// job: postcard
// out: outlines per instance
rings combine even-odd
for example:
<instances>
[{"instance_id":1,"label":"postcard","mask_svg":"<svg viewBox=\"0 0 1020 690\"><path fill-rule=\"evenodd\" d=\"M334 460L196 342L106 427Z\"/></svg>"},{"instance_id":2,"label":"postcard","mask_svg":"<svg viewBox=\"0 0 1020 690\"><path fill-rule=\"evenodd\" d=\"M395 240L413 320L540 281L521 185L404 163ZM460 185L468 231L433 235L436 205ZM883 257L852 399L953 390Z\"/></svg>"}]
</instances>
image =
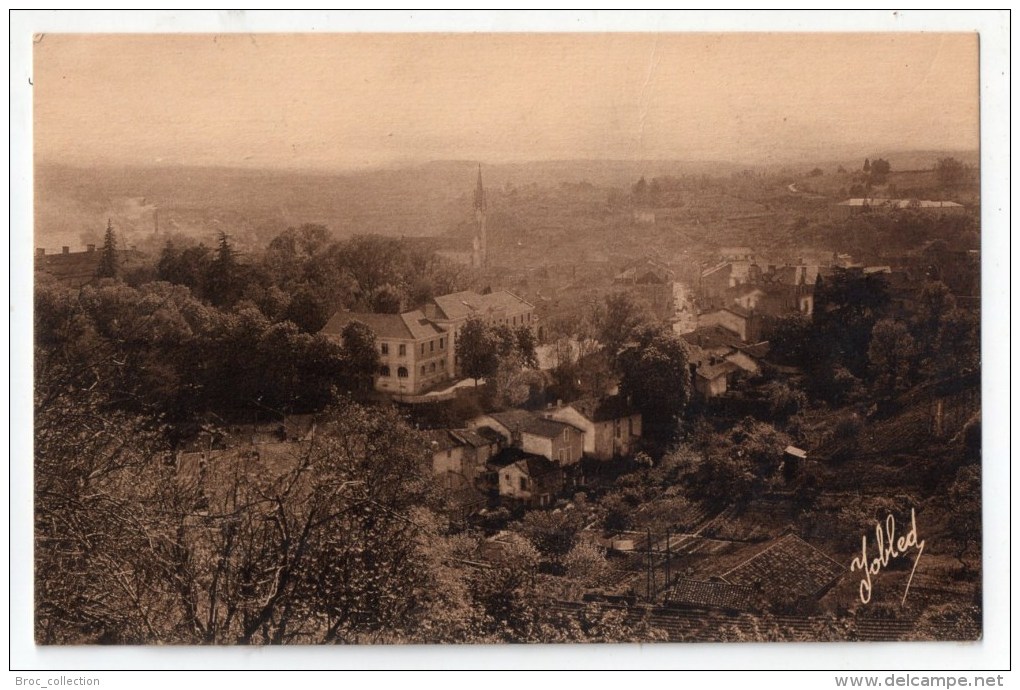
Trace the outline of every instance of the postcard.
<instances>
[{"instance_id":1,"label":"postcard","mask_svg":"<svg viewBox=\"0 0 1020 690\"><path fill-rule=\"evenodd\" d=\"M971 30L568 31L309 31L36 31L31 46L32 346L31 638L38 649L89 646L362 646L638 643L683 650L683 643L760 642L779 650L796 642L980 642L986 637L988 521L981 522L990 462L982 422L982 328L989 268L981 121L981 33Z\"/></svg>"}]
</instances>

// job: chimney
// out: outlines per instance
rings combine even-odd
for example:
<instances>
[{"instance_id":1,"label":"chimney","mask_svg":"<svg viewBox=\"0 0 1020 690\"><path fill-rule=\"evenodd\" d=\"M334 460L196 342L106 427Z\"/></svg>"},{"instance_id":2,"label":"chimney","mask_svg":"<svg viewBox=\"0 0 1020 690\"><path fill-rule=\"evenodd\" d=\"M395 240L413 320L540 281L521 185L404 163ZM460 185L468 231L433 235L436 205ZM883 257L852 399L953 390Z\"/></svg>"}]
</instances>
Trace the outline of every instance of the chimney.
<instances>
[{"instance_id":1,"label":"chimney","mask_svg":"<svg viewBox=\"0 0 1020 690\"><path fill-rule=\"evenodd\" d=\"M95 251L96 245L94 244L87 244L87 252L92 253Z\"/></svg>"},{"instance_id":2,"label":"chimney","mask_svg":"<svg viewBox=\"0 0 1020 690\"><path fill-rule=\"evenodd\" d=\"M62 246L62 254L69 254L69 246Z\"/></svg>"},{"instance_id":3,"label":"chimney","mask_svg":"<svg viewBox=\"0 0 1020 690\"><path fill-rule=\"evenodd\" d=\"M45 256L46 252L45 248L40 247L36 249L36 256L40 257Z\"/></svg>"},{"instance_id":4,"label":"chimney","mask_svg":"<svg viewBox=\"0 0 1020 690\"><path fill-rule=\"evenodd\" d=\"M426 319L432 321L436 320L437 314L437 307L434 301L430 301L425 304L424 311Z\"/></svg>"}]
</instances>

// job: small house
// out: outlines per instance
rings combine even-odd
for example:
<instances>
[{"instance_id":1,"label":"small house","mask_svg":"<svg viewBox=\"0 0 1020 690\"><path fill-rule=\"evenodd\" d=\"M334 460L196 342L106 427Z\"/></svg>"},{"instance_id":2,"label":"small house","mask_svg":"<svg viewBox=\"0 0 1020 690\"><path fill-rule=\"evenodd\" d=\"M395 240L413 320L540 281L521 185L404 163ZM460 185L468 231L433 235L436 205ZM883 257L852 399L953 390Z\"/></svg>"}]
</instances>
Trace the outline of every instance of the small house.
<instances>
[{"instance_id":1,"label":"small house","mask_svg":"<svg viewBox=\"0 0 1020 690\"><path fill-rule=\"evenodd\" d=\"M493 429L501 435L506 446L517 448L525 452L541 456L561 466L573 465L579 462L584 452L584 434L582 430L571 424L541 417L525 410L511 410L504 412L492 413L478 417L468 423L469 428L476 429L487 426Z\"/></svg>"},{"instance_id":2,"label":"small house","mask_svg":"<svg viewBox=\"0 0 1020 690\"><path fill-rule=\"evenodd\" d=\"M499 451L498 437L490 431L463 429L422 431L429 445L432 456L433 473L440 478L443 486L448 489L475 488L486 463Z\"/></svg>"},{"instance_id":3,"label":"small house","mask_svg":"<svg viewBox=\"0 0 1020 690\"><path fill-rule=\"evenodd\" d=\"M534 455L527 455L523 458L503 467L499 472L499 493L502 498L524 502L529 505L543 507L551 505L564 486L564 475L560 467L543 457Z\"/></svg>"},{"instance_id":4,"label":"small house","mask_svg":"<svg viewBox=\"0 0 1020 690\"><path fill-rule=\"evenodd\" d=\"M736 372L740 371L740 367L728 360L717 364L697 367L694 378L695 389L705 398L716 397L723 394L728 390L729 380Z\"/></svg>"},{"instance_id":5,"label":"small house","mask_svg":"<svg viewBox=\"0 0 1020 690\"><path fill-rule=\"evenodd\" d=\"M548 418L569 424L583 430L583 450L586 455L602 460L606 460L630 454L636 442L642 435L642 415L627 403L626 399L620 396L613 396L602 400L590 398L579 400L550 410L545 413Z\"/></svg>"}]
</instances>

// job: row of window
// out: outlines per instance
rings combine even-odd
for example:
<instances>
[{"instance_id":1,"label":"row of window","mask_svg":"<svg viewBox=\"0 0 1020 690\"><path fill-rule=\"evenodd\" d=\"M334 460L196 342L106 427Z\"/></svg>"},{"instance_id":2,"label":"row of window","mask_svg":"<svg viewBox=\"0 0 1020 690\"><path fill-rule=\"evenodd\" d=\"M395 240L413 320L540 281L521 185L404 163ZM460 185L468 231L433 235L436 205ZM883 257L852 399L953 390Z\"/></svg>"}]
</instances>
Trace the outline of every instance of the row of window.
<instances>
[{"instance_id":1,"label":"row of window","mask_svg":"<svg viewBox=\"0 0 1020 690\"><path fill-rule=\"evenodd\" d=\"M435 374L437 371L437 367L435 362L431 362L428 366L424 365L421 366L421 376L426 376L427 374ZM397 378L406 378L409 376L409 372L407 368L403 366L397 367ZM380 376L385 377L391 377L391 368L387 365L381 365L379 372ZM445 372L445 360L442 360L442 367Z\"/></svg>"},{"instance_id":2,"label":"row of window","mask_svg":"<svg viewBox=\"0 0 1020 690\"><path fill-rule=\"evenodd\" d=\"M389 355L390 352L389 343L384 342L380 344L380 350L382 355ZM407 356L407 344L398 344L398 356ZM436 341L432 340L427 343L429 352L435 352ZM445 350L445 337L438 338L439 350ZM426 353L426 343L420 343L420 354L424 356Z\"/></svg>"}]
</instances>

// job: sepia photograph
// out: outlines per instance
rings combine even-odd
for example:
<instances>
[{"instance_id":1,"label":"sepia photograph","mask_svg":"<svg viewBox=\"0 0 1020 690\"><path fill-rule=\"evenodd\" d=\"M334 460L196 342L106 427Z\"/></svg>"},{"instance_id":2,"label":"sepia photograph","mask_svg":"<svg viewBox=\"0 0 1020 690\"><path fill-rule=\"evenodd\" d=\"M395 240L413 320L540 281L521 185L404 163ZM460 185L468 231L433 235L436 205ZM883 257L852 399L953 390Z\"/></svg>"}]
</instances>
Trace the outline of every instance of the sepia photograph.
<instances>
[{"instance_id":1,"label":"sepia photograph","mask_svg":"<svg viewBox=\"0 0 1020 690\"><path fill-rule=\"evenodd\" d=\"M32 355L31 635L36 646L467 645L613 643L979 642L986 636L984 462L982 423L982 170L979 35L977 31L262 32L38 32L31 48Z\"/></svg>"}]
</instances>

